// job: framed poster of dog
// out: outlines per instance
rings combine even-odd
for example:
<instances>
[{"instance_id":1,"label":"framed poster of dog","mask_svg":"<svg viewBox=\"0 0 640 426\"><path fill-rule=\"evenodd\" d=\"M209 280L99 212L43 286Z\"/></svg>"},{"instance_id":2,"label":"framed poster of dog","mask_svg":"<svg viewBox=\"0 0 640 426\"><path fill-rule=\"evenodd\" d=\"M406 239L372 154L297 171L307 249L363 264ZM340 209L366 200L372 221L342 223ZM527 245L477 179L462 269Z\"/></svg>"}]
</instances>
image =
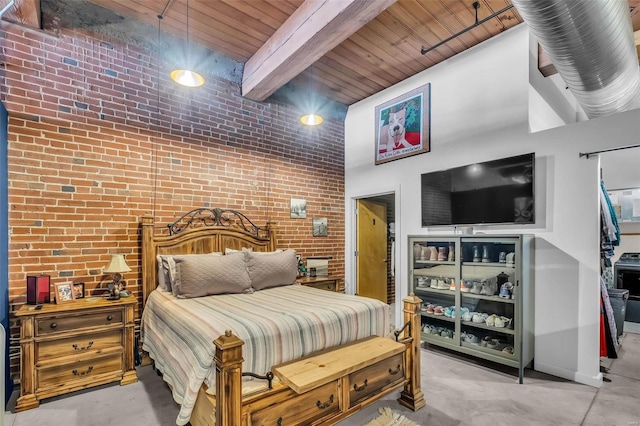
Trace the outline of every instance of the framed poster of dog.
<instances>
[{"instance_id":1,"label":"framed poster of dog","mask_svg":"<svg viewBox=\"0 0 640 426\"><path fill-rule=\"evenodd\" d=\"M376 124L375 139L375 165L431 151L430 150L430 82L420 87L375 107L375 120Z\"/></svg>"}]
</instances>

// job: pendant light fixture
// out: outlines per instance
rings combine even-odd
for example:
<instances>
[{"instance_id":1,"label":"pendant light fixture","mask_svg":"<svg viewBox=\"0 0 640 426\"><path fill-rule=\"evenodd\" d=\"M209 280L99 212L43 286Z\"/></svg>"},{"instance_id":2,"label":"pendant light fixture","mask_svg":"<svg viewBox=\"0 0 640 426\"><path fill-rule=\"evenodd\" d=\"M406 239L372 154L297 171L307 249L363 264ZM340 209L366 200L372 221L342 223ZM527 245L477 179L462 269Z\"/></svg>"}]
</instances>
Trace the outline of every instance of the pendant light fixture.
<instances>
[{"instance_id":1,"label":"pendant light fixture","mask_svg":"<svg viewBox=\"0 0 640 426\"><path fill-rule=\"evenodd\" d=\"M313 126L321 124L323 122L323 118L319 115L315 114L309 114L301 117L300 120L303 124L310 126Z\"/></svg>"},{"instance_id":2,"label":"pendant light fixture","mask_svg":"<svg viewBox=\"0 0 640 426\"><path fill-rule=\"evenodd\" d=\"M187 69L176 69L170 73L171 78L177 83L187 87L198 87L204 85L204 80L203 76L196 72L191 70L191 60L189 36L189 0L186 0L186 19L187 55Z\"/></svg>"}]
</instances>

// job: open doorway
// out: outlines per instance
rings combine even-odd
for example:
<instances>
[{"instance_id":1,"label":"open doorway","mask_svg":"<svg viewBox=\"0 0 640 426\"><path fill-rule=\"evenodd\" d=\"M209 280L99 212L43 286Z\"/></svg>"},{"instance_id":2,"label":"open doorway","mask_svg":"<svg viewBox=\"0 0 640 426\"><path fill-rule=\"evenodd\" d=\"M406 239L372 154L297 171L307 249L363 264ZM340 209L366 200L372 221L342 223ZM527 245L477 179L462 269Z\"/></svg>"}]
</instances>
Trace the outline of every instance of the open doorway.
<instances>
[{"instance_id":1,"label":"open doorway","mask_svg":"<svg viewBox=\"0 0 640 426\"><path fill-rule=\"evenodd\" d=\"M619 335L624 332L640 333L640 288L637 284L640 270L640 216L640 169L637 164L640 157L640 144L627 147L599 153L600 176L616 218L619 232L616 243L609 245L607 250L603 254L604 261L601 266L602 277L607 287L628 291L626 304L622 302L621 292L614 293L619 316L623 315L624 323L616 323Z\"/></svg>"},{"instance_id":2,"label":"open doorway","mask_svg":"<svg viewBox=\"0 0 640 426\"><path fill-rule=\"evenodd\" d=\"M395 302L395 230L396 224L395 193L389 193L356 199L355 221L356 237L355 265L356 275L356 294L379 299L386 303L391 304Z\"/></svg>"}]
</instances>

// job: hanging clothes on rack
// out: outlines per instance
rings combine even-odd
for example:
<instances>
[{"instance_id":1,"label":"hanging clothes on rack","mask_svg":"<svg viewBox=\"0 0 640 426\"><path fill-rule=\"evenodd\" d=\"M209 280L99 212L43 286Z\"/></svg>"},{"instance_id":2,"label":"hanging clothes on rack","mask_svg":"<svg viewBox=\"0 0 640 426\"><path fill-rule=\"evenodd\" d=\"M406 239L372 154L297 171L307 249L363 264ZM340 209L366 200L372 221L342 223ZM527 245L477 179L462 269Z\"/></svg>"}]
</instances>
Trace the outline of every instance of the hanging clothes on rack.
<instances>
[{"instance_id":1,"label":"hanging clothes on rack","mask_svg":"<svg viewBox=\"0 0 640 426\"><path fill-rule=\"evenodd\" d=\"M619 246L620 242L620 230L614 208L606 190L604 182L601 180L599 189L601 208L601 218L603 227L603 231L606 235L609 242L614 246Z\"/></svg>"},{"instance_id":2,"label":"hanging clothes on rack","mask_svg":"<svg viewBox=\"0 0 640 426\"><path fill-rule=\"evenodd\" d=\"M601 255L601 275L605 281L606 286L609 288L615 287L611 259L614 255L614 247L620 245L620 230L614 208L608 195L605 188L604 181L601 180L599 188L600 210L600 217L601 245L600 249Z\"/></svg>"},{"instance_id":3,"label":"hanging clothes on rack","mask_svg":"<svg viewBox=\"0 0 640 426\"><path fill-rule=\"evenodd\" d=\"M601 308L600 325L600 353L602 357L617 358L617 356L619 345L617 338L617 327L615 321L614 313L611 305L607 288L603 279L601 278L600 282L601 292L601 297L600 304Z\"/></svg>"}]
</instances>

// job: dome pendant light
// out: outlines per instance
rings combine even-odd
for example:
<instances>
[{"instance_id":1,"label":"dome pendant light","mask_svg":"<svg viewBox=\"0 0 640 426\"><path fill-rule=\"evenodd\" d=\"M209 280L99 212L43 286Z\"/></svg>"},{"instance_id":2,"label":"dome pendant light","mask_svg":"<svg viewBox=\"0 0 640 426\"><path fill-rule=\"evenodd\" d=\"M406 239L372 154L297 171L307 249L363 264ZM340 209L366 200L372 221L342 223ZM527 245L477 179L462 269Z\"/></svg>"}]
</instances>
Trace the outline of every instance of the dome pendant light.
<instances>
[{"instance_id":1,"label":"dome pendant light","mask_svg":"<svg viewBox=\"0 0 640 426\"><path fill-rule=\"evenodd\" d=\"M319 115L315 114L308 114L310 115L305 115L301 117L300 121L304 124L309 126L313 126L321 124L323 122L323 118Z\"/></svg>"},{"instance_id":2,"label":"dome pendant light","mask_svg":"<svg viewBox=\"0 0 640 426\"><path fill-rule=\"evenodd\" d=\"M177 83L187 87L198 87L203 85L205 81L203 76L196 72L189 69L176 69L170 73L171 78ZM187 64L188 68L191 68L190 59L189 24L189 0L186 1L187 8L186 15L187 50Z\"/></svg>"}]
</instances>

